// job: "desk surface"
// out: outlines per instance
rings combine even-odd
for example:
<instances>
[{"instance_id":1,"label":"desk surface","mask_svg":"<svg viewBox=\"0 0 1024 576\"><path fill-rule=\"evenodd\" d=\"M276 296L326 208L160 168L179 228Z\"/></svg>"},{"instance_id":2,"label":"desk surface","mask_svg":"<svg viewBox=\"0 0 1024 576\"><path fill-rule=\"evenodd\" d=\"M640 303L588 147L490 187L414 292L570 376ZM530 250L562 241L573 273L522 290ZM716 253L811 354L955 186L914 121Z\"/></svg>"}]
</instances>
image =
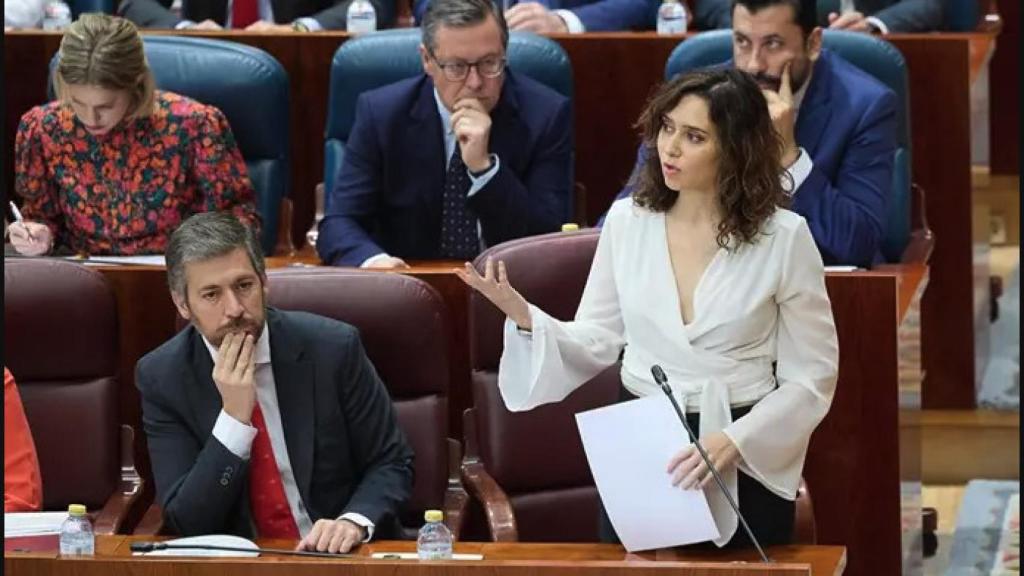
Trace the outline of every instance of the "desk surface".
<instances>
[{"instance_id":1,"label":"desk surface","mask_svg":"<svg viewBox=\"0 0 1024 576\"><path fill-rule=\"evenodd\" d=\"M271 557L232 559L202 558L132 557L129 544L144 538L120 536L99 536L97 540L97 556L87 561L58 559L56 551L5 552L4 569L16 574L88 576L113 573L122 574L186 574L228 576L245 574L290 573L300 567L303 575L338 574L340 564L352 567L352 573L371 576L396 573L469 575L473 574L592 575L631 574L720 575L838 575L843 573L846 563L846 549L840 546L785 546L768 548L767 552L774 562L767 566L757 562L754 551L681 551L672 549L630 554L618 545L598 544L487 543L461 542L456 544L455 552L483 554L484 561L422 562L412 560L371 560L368 555L377 552L415 552L415 543L410 541L382 541L359 547L354 558L325 559L321 558ZM259 541L265 547L292 549L294 541Z\"/></svg>"}]
</instances>

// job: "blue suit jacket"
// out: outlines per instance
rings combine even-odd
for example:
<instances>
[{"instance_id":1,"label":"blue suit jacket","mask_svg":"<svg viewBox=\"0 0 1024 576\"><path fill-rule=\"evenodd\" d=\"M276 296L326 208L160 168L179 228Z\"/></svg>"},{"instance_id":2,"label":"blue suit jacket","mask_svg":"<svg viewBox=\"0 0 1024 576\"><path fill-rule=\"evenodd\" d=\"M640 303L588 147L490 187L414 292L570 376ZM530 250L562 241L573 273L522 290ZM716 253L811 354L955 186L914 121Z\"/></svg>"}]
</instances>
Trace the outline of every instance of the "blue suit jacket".
<instances>
[{"instance_id":1,"label":"blue suit jacket","mask_svg":"<svg viewBox=\"0 0 1024 576\"><path fill-rule=\"evenodd\" d=\"M809 153L814 167L795 193L790 208L806 219L826 265L855 265L866 267L882 260L880 248L885 226L888 199L892 182L893 157L897 142L896 96L892 91L868 74L827 50L823 50L814 68L810 83L802 101L795 128L797 143ZM634 173L644 160L646 152L641 144ZM615 199L627 197L633 190L628 184Z\"/></svg>"},{"instance_id":2,"label":"blue suit jacket","mask_svg":"<svg viewBox=\"0 0 1024 576\"><path fill-rule=\"evenodd\" d=\"M446 166L442 128L431 79L424 75L362 93L357 102L357 112L338 179L328 194L324 217L320 225L317 249L324 263L358 266L369 257L382 252L406 259L439 259L442 195ZM499 156L500 168L487 184L468 199L468 206L479 220L486 245L493 245L515 238L555 231L566 221L572 177L572 148L571 105L565 97L531 79L507 72L499 101L491 113L490 152Z\"/></svg>"},{"instance_id":3,"label":"blue suit jacket","mask_svg":"<svg viewBox=\"0 0 1024 576\"><path fill-rule=\"evenodd\" d=\"M660 0L532 0L537 1L552 10L561 9L570 10L577 15L588 32L601 31L617 31L635 29L654 29ZM413 9L416 22L420 24L430 0L415 0Z\"/></svg>"}]
</instances>

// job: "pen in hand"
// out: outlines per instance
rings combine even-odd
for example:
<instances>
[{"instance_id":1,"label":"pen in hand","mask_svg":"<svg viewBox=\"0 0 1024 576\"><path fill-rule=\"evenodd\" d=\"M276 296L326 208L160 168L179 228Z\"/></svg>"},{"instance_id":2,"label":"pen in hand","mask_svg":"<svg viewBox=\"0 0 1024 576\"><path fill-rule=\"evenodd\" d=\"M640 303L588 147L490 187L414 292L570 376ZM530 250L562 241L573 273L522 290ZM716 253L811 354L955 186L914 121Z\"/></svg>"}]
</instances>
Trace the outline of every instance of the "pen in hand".
<instances>
[{"instance_id":1,"label":"pen in hand","mask_svg":"<svg viewBox=\"0 0 1024 576\"><path fill-rule=\"evenodd\" d=\"M36 240L29 229L26 225L23 217L20 211L17 206L13 201L9 201L9 205L15 218L16 222L20 223L25 230L28 237L30 241L34 243Z\"/></svg>"}]
</instances>

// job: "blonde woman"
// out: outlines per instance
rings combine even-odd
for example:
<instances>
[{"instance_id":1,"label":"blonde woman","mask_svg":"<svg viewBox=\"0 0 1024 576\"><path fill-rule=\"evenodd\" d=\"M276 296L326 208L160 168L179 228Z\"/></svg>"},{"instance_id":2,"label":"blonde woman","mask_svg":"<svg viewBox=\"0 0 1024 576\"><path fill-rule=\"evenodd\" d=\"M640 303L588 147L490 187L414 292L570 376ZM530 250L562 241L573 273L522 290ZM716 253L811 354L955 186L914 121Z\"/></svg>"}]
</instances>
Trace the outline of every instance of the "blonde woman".
<instances>
[{"instance_id":1,"label":"blonde woman","mask_svg":"<svg viewBox=\"0 0 1024 576\"><path fill-rule=\"evenodd\" d=\"M11 242L20 254L36 256L59 250L91 254L146 254L163 252L171 232L192 213L231 210L244 224L258 226L253 189L242 157L225 117L218 109L173 93L156 90L137 28L127 20L103 14L85 14L65 31L54 81L59 100L32 109L22 117L16 139L16 193L23 197L24 222L10 225Z\"/></svg>"}]
</instances>

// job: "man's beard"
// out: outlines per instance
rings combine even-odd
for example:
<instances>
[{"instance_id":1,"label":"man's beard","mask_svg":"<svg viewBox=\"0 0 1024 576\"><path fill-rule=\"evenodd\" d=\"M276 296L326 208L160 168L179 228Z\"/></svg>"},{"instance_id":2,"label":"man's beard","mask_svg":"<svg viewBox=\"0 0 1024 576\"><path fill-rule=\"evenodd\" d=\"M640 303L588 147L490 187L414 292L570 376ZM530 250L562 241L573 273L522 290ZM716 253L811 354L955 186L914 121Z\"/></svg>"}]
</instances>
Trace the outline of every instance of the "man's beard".
<instances>
[{"instance_id":1,"label":"man's beard","mask_svg":"<svg viewBox=\"0 0 1024 576\"><path fill-rule=\"evenodd\" d=\"M261 337L264 326L264 322L259 322L253 319L245 318L240 318L233 321L228 325L218 330L218 341L215 343L218 348L223 343L223 339L229 334L234 333L244 333L253 335L254 343ZM264 309L264 318L266 317Z\"/></svg>"},{"instance_id":2,"label":"man's beard","mask_svg":"<svg viewBox=\"0 0 1024 576\"><path fill-rule=\"evenodd\" d=\"M767 89L772 91L778 93L781 87L782 78L779 76L770 75L764 72L756 72L752 76L756 83L763 89ZM798 92L803 85L807 78L807 74L799 76L793 75L791 67L791 89L793 93Z\"/></svg>"}]
</instances>

